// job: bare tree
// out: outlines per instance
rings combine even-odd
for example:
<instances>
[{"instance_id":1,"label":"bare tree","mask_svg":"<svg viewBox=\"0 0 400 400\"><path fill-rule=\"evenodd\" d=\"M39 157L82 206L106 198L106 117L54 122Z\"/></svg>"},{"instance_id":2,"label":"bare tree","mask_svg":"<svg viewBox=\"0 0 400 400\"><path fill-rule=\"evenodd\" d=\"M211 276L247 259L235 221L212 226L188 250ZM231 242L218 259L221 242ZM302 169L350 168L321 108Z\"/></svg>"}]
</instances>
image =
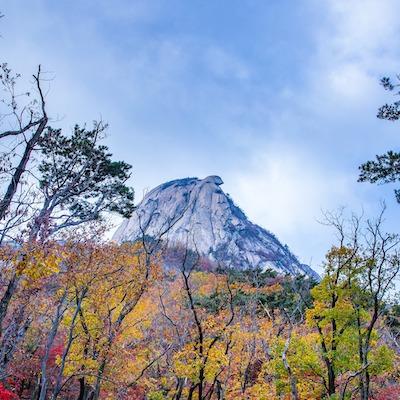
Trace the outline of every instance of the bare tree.
<instances>
[{"instance_id":1,"label":"bare tree","mask_svg":"<svg viewBox=\"0 0 400 400\"><path fill-rule=\"evenodd\" d=\"M343 393L344 397L347 386L352 379L359 377L359 392L361 400L366 400L370 398L370 357L373 333L378 327L378 323L383 317L388 308L388 302L390 294L394 287L395 278L399 275L400 267L399 249L400 241L399 235L384 232L384 215L386 207L383 203L380 215L374 220L368 219L364 221L362 217L352 216L349 221L344 218L342 213L336 214L327 214L327 224L333 227L337 234L339 242L336 263L327 270L327 275L331 277L331 287L345 290L354 310L354 315L342 329L354 323L358 334L358 348L360 369L349 375ZM332 302L331 307L333 309L338 298L337 291L332 290ZM334 373L334 365L330 365L333 373ZM367 310L367 319L364 315ZM337 336L333 336L333 342Z\"/></svg>"},{"instance_id":2,"label":"bare tree","mask_svg":"<svg viewBox=\"0 0 400 400\"><path fill-rule=\"evenodd\" d=\"M4 222L12 204L14 198L21 184L23 176L27 170L28 164L37 145L44 132L48 122L45 98L42 86L42 75L41 66L39 65L37 73L33 75L36 92L36 98L26 104L19 104L18 101L22 96L28 97L32 96L30 92L21 93L17 92L16 84L20 75L13 73L5 62L0 67L0 81L4 91L8 97L1 100L2 108L0 114L0 123L7 126L0 134L1 143L9 149L8 152L2 154L2 178L6 181L8 175L8 183L6 183L6 189L2 196L0 203L0 221ZM18 159L16 165L13 165L11 158Z\"/></svg>"}]
</instances>

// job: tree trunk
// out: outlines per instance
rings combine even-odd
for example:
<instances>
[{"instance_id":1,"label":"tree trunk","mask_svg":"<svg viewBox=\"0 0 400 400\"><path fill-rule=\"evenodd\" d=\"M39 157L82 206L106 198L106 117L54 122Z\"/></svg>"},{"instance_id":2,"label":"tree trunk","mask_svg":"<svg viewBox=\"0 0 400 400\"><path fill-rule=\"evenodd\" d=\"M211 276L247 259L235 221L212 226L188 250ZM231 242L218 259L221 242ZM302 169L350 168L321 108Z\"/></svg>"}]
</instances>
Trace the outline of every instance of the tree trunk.
<instances>
[{"instance_id":1,"label":"tree trunk","mask_svg":"<svg viewBox=\"0 0 400 400\"><path fill-rule=\"evenodd\" d=\"M7 286L7 288L0 302L0 337L2 333L2 325L3 321L7 314L8 308L12 297L14 293L17 286L17 283L18 279L16 273L14 273L12 277Z\"/></svg>"},{"instance_id":2,"label":"tree trunk","mask_svg":"<svg viewBox=\"0 0 400 400\"><path fill-rule=\"evenodd\" d=\"M198 385L194 385L189 389L188 400L192 400L193 398L193 394Z\"/></svg>"},{"instance_id":3,"label":"tree trunk","mask_svg":"<svg viewBox=\"0 0 400 400\"><path fill-rule=\"evenodd\" d=\"M203 400L203 393L204 375L204 368L201 368L199 374L198 394L198 398L199 400Z\"/></svg>"},{"instance_id":4,"label":"tree trunk","mask_svg":"<svg viewBox=\"0 0 400 400\"><path fill-rule=\"evenodd\" d=\"M331 363L330 363L327 365L328 369L328 394L331 395L335 394L336 390L336 380L335 373L333 367Z\"/></svg>"},{"instance_id":5,"label":"tree trunk","mask_svg":"<svg viewBox=\"0 0 400 400\"><path fill-rule=\"evenodd\" d=\"M105 368L106 364L106 362L104 359L100 365L98 372L95 388L92 396L93 400L98 400L100 395L100 391L101 383Z\"/></svg>"},{"instance_id":6,"label":"tree trunk","mask_svg":"<svg viewBox=\"0 0 400 400\"><path fill-rule=\"evenodd\" d=\"M299 400L299 397L297 387L297 380L295 376L293 375L292 370L288 362L287 357L287 352L289 348L291 337L291 330L285 344L284 350L282 354L282 360L285 368L288 374L290 384L291 392L291 396L292 400Z\"/></svg>"},{"instance_id":7,"label":"tree trunk","mask_svg":"<svg viewBox=\"0 0 400 400\"><path fill-rule=\"evenodd\" d=\"M369 362L368 363L368 358L370 350L370 346L371 336L379 314L379 303L377 297L375 297L374 302L374 311L370 322L367 331L364 344L362 347L362 359L361 361L362 365L368 366ZM365 370L361 375L360 384L362 387L362 391L360 391L360 396L361 400L368 400L370 393L370 376L369 371L367 366Z\"/></svg>"},{"instance_id":8,"label":"tree trunk","mask_svg":"<svg viewBox=\"0 0 400 400\"><path fill-rule=\"evenodd\" d=\"M41 388L39 398L39 400L46 400L46 395L48 382L47 381L47 364L52 346L54 342L62 316L64 312L63 309L64 305L67 295L67 291L65 290L61 299L57 307L56 312L48 338L46 345L45 352L41 362Z\"/></svg>"},{"instance_id":9,"label":"tree trunk","mask_svg":"<svg viewBox=\"0 0 400 400\"><path fill-rule=\"evenodd\" d=\"M29 328L32 321L31 318L25 316L25 308L23 305L15 311L16 316L13 321L13 324L9 325L6 331L1 339L0 350L0 380L7 378L7 370L8 364L13 358L14 353L18 346L25 336L26 332Z\"/></svg>"},{"instance_id":10,"label":"tree trunk","mask_svg":"<svg viewBox=\"0 0 400 400\"><path fill-rule=\"evenodd\" d=\"M25 171L32 152L46 126L48 121L46 116L43 117L41 122L29 141L27 142L24 153L11 179L6 192L0 204L0 220L4 219L14 196L17 190L23 174Z\"/></svg>"},{"instance_id":11,"label":"tree trunk","mask_svg":"<svg viewBox=\"0 0 400 400\"><path fill-rule=\"evenodd\" d=\"M88 395L90 391L90 388L87 384L86 386L85 377L81 377L80 379L79 377L79 395L77 400L86 400L88 399Z\"/></svg>"},{"instance_id":12,"label":"tree trunk","mask_svg":"<svg viewBox=\"0 0 400 400\"><path fill-rule=\"evenodd\" d=\"M173 397L173 400L180 400L180 397L181 399L184 383L184 379L182 378L177 378L177 384L175 393Z\"/></svg>"},{"instance_id":13,"label":"tree trunk","mask_svg":"<svg viewBox=\"0 0 400 400\"><path fill-rule=\"evenodd\" d=\"M76 307L69 329L68 338L67 343L63 352L63 353L59 370L56 380L52 397L52 400L56 400L61 390L62 385L62 381L66 360L74 338L73 333L75 327L75 323L81 308L82 301L86 293L86 288L80 296L78 301Z\"/></svg>"},{"instance_id":14,"label":"tree trunk","mask_svg":"<svg viewBox=\"0 0 400 400\"><path fill-rule=\"evenodd\" d=\"M32 390L31 398L29 399L33 400L37 400L41 389L40 383L38 383L35 387L33 391Z\"/></svg>"},{"instance_id":15,"label":"tree trunk","mask_svg":"<svg viewBox=\"0 0 400 400\"><path fill-rule=\"evenodd\" d=\"M361 375L360 383L361 381L360 390L360 399L363 400L369 400L370 396L370 375L367 367L364 372Z\"/></svg>"},{"instance_id":16,"label":"tree trunk","mask_svg":"<svg viewBox=\"0 0 400 400\"><path fill-rule=\"evenodd\" d=\"M216 387L217 399L219 400L223 400L224 398L224 392L220 381L218 379L216 382Z\"/></svg>"}]
</instances>

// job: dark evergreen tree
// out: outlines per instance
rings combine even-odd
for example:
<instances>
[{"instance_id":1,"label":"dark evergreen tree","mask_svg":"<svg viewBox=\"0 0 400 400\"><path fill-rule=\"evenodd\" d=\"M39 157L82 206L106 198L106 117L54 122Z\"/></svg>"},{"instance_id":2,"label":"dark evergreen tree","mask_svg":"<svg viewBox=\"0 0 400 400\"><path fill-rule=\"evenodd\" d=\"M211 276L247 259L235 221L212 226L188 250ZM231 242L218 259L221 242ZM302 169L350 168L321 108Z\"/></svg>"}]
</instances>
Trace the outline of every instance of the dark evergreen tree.
<instances>
[{"instance_id":1,"label":"dark evergreen tree","mask_svg":"<svg viewBox=\"0 0 400 400\"><path fill-rule=\"evenodd\" d=\"M31 231L31 237L35 238L41 230L46 236L65 228L100 219L103 212L114 212L126 217L130 216L134 208L134 190L125 185L130 176L131 166L123 161L113 161L109 152L108 147L99 143L103 137L107 126L101 123L95 123L91 131L76 125L71 136L64 135L60 129L48 129L40 142L41 152L43 157L39 166L40 178L39 185L43 198L42 207L34 219Z\"/></svg>"},{"instance_id":2,"label":"dark evergreen tree","mask_svg":"<svg viewBox=\"0 0 400 400\"><path fill-rule=\"evenodd\" d=\"M400 181L400 152L393 151L389 151L386 153L381 155L377 155L375 160L368 161L360 166L359 182L382 183L388 183ZM385 104L378 109L377 118L392 121L397 121L400 117L400 101L394 101L393 103ZM384 89L394 93L396 96L400 96L400 83L399 83L395 83L388 77L381 78L381 84L384 88ZM400 190L396 189L395 194L397 200L400 204ZM398 75L397 79L400 82L400 78Z\"/></svg>"}]
</instances>

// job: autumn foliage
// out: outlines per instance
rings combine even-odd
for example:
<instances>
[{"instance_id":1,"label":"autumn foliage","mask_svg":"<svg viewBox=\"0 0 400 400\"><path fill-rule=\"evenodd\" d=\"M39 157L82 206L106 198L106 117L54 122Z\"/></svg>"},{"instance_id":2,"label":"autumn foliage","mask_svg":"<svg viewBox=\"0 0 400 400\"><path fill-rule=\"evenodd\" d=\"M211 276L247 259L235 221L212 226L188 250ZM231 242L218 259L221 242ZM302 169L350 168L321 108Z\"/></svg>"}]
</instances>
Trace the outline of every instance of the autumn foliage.
<instances>
[{"instance_id":1,"label":"autumn foliage","mask_svg":"<svg viewBox=\"0 0 400 400\"><path fill-rule=\"evenodd\" d=\"M371 332L367 367L359 357L359 345L364 341L373 311L370 300L362 304L361 277L357 271L363 264L362 255L349 259L352 253L348 247L335 247L328 253L325 276L319 284L304 278L283 277L267 271L202 270L202 258L187 249L181 249L182 260L177 259L176 269L163 270L161 252L149 251L144 242L119 245L91 240L80 242L70 240L66 242L28 243L20 247L1 247L2 279L5 283L17 273L18 286L3 321L1 336L1 374L0 399L167 399L288 399L359 398L360 375L367 368L369 372L371 398L383 400L398 398L399 354L388 338L384 314L380 315Z\"/></svg>"}]
</instances>

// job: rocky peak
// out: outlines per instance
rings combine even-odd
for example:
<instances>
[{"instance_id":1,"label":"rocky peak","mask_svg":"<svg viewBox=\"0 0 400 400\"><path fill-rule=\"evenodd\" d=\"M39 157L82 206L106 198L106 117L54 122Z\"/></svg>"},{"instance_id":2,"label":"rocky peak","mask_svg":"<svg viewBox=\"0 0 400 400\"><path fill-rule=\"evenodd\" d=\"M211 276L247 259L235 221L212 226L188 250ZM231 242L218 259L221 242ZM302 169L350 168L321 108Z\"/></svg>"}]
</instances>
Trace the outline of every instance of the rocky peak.
<instances>
[{"instance_id":1,"label":"rocky peak","mask_svg":"<svg viewBox=\"0 0 400 400\"><path fill-rule=\"evenodd\" d=\"M219 176L213 175L203 179L189 178L174 180L160 185L147 193L138 206L136 211L130 219L123 222L114 235L114 240L120 242L138 240L143 234L157 238L161 236L171 244L185 244L214 261L230 267L239 269L254 268L270 268L280 273L299 274L304 274L317 278L318 276L311 268L299 262L286 245L282 245L272 233L249 221L243 212L221 188L223 181Z\"/></svg>"}]
</instances>

